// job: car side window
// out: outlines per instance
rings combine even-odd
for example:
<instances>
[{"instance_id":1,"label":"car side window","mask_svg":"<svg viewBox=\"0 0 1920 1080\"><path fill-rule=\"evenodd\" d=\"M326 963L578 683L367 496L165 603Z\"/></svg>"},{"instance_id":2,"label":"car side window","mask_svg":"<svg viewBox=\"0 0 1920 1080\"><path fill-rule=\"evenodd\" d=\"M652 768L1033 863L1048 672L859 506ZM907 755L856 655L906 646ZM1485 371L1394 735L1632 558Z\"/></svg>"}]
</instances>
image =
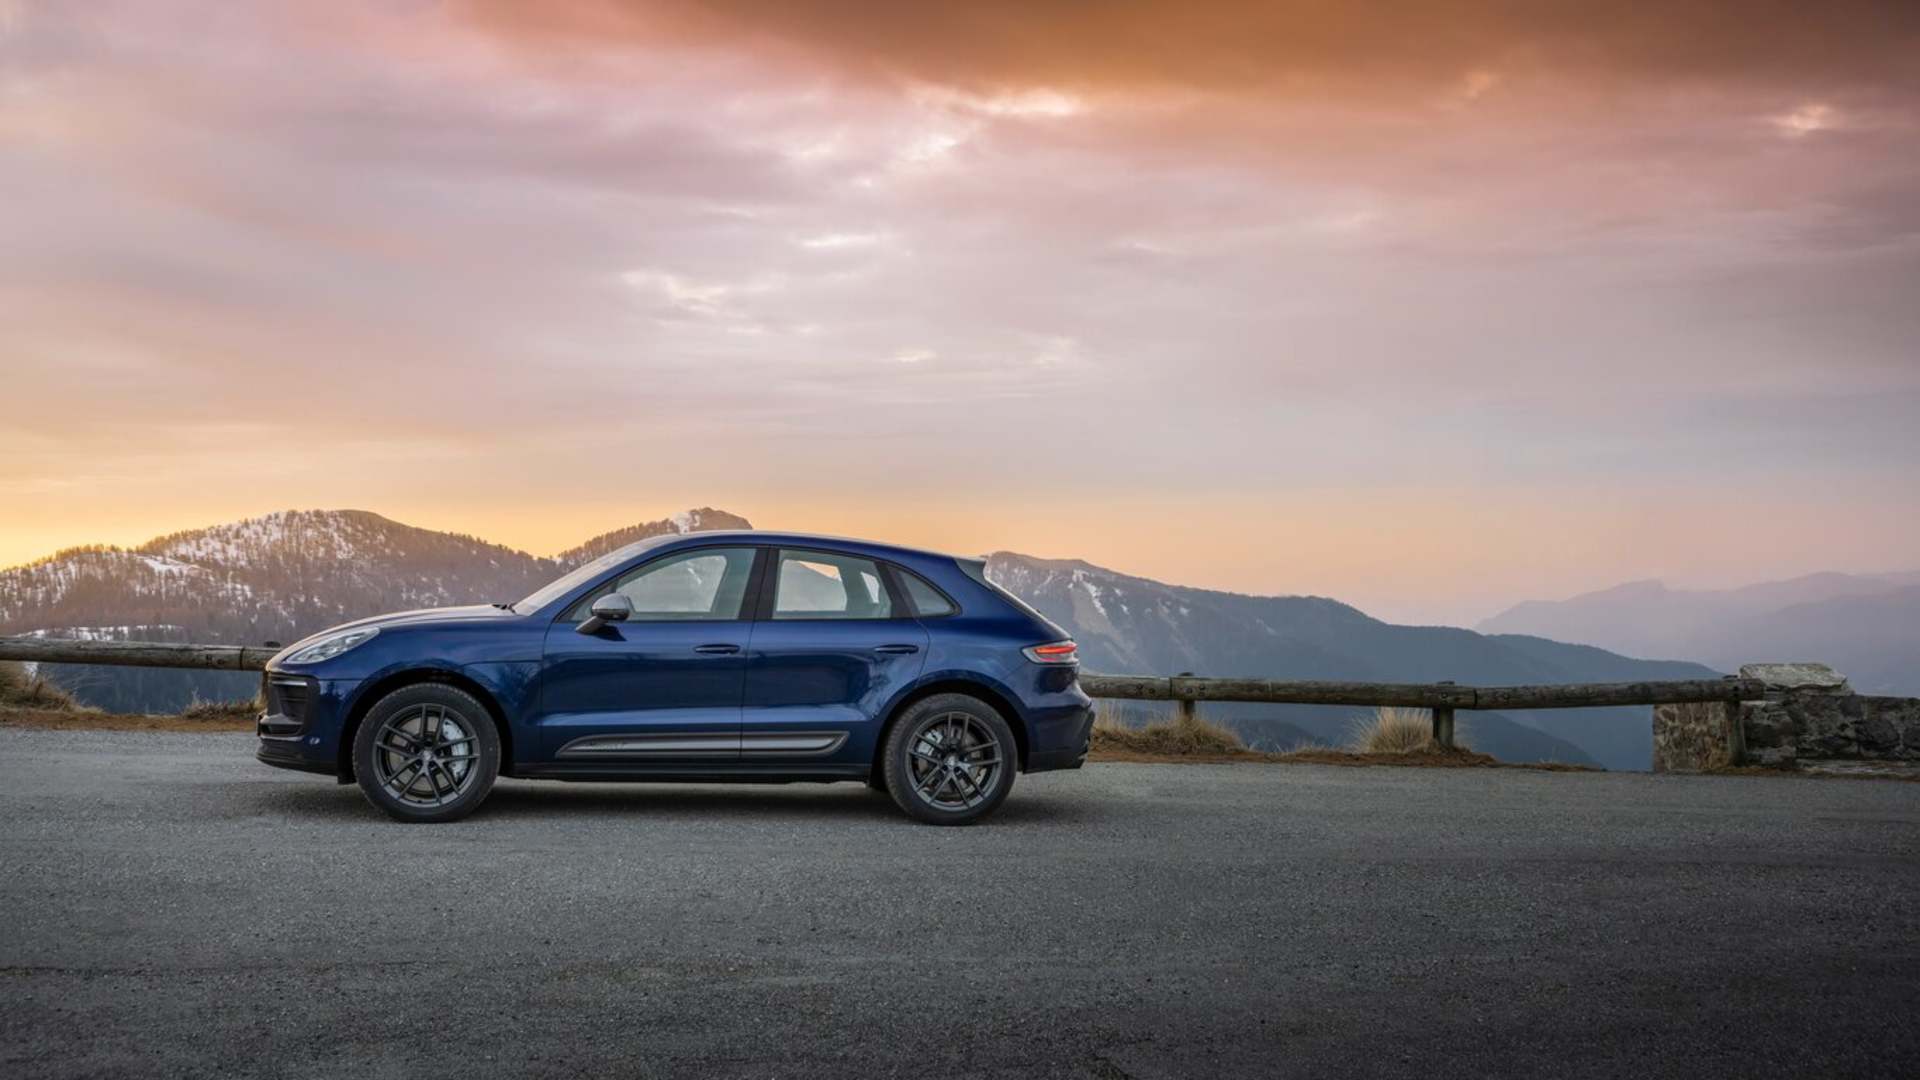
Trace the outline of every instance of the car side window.
<instances>
[{"instance_id":1,"label":"car side window","mask_svg":"<svg viewBox=\"0 0 1920 1080\"><path fill-rule=\"evenodd\" d=\"M567 621L585 620L595 599L616 592L626 596L634 609L628 621L722 621L740 618L755 556L753 547L733 548L702 548L668 556L642 565L582 599L568 612Z\"/></svg>"},{"instance_id":2,"label":"car side window","mask_svg":"<svg viewBox=\"0 0 1920 1080\"><path fill-rule=\"evenodd\" d=\"M923 617L936 617L953 614L957 609L948 598L927 581L912 572L895 566L896 576L916 615Z\"/></svg>"},{"instance_id":3,"label":"car side window","mask_svg":"<svg viewBox=\"0 0 1920 1080\"><path fill-rule=\"evenodd\" d=\"M893 617L892 601L877 563L867 558L820 552L782 550L777 561L775 596L772 619L883 619Z\"/></svg>"}]
</instances>

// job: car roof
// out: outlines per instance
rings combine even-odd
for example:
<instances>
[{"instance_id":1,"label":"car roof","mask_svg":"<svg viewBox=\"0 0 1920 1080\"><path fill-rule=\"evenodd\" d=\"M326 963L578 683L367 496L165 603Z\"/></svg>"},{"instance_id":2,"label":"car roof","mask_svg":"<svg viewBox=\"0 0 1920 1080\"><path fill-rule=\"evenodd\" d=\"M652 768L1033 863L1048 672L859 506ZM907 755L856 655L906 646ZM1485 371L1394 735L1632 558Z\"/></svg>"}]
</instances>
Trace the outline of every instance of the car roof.
<instances>
[{"instance_id":1,"label":"car roof","mask_svg":"<svg viewBox=\"0 0 1920 1080\"><path fill-rule=\"evenodd\" d=\"M674 547L684 542L724 539L763 545L827 549L861 554L879 558L940 560L962 558L941 552L861 539L817 534L755 530L714 530L688 533L675 539Z\"/></svg>"}]
</instances>

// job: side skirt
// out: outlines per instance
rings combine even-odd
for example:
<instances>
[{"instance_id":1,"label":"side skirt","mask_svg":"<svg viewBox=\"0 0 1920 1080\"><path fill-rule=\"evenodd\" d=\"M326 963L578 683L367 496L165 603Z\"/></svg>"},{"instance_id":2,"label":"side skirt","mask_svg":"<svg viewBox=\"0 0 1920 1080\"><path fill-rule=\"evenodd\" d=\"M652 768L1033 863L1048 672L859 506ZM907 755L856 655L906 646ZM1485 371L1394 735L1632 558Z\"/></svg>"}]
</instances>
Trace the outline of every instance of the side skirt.
<instances>
[{"instance_id":1,"label":"side skirt","mask_svg":"<svg viewBox=\"0 0 1920 1080\"><path fill-rule=\"evenodd\" d=\"M871 768L865 764L794 763L783 764L739 762L687 763L652 762L565 761L520 766L515 773L521 778L606 782L759 783L865 781Z\"/></svg>"}]
</instances>

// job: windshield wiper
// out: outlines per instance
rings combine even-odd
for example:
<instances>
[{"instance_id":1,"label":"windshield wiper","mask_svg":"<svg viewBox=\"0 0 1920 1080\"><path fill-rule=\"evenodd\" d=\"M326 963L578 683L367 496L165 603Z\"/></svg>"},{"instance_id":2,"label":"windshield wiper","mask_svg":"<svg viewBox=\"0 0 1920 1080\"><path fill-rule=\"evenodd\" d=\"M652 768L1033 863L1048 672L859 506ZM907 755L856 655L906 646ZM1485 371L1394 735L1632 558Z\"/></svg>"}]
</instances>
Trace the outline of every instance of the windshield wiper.
<instances>
[{"instance_id":1,"label":"windshield wiper","mask_svg":"<svg viewBox=\"0 0 1920 1080\"><path fill-rule=\"evenodd\" d=\"M511 612L515 609L513 603L503 602L495 602L490 605L496 608Z\"/></svg>"}]
</instances>

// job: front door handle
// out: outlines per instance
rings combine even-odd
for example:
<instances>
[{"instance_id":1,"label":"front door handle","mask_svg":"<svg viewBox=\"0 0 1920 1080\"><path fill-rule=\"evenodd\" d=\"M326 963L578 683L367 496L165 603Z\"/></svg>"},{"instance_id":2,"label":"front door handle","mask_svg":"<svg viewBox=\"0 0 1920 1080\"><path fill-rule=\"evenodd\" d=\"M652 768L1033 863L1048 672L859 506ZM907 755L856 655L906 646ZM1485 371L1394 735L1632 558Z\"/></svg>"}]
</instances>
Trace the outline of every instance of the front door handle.
<instances>
[{"instance_id":1,"label":"front door handle","mask_svg":"<svg viewBox=\"0 0 1920 1080\"><path fill-rule=\"evenodd\" d=\"M717 643L715 644L705 644L694 647L693 651L698 654L707 655L726 655L739 653L741 649L740 645L727 643Z\"/></svg>"},{"instance_id":2,"label":"front door handle","mask_svg":"<svg viewBox=\"0 0 1920 1080\"><path fill-rule=\"evenodd\" d=\"M901 644L890 644L878 646L874 651L879 654L892 655L901 655L919 652L919 646L911 644Z\"/></svg>"}]
</instances>

